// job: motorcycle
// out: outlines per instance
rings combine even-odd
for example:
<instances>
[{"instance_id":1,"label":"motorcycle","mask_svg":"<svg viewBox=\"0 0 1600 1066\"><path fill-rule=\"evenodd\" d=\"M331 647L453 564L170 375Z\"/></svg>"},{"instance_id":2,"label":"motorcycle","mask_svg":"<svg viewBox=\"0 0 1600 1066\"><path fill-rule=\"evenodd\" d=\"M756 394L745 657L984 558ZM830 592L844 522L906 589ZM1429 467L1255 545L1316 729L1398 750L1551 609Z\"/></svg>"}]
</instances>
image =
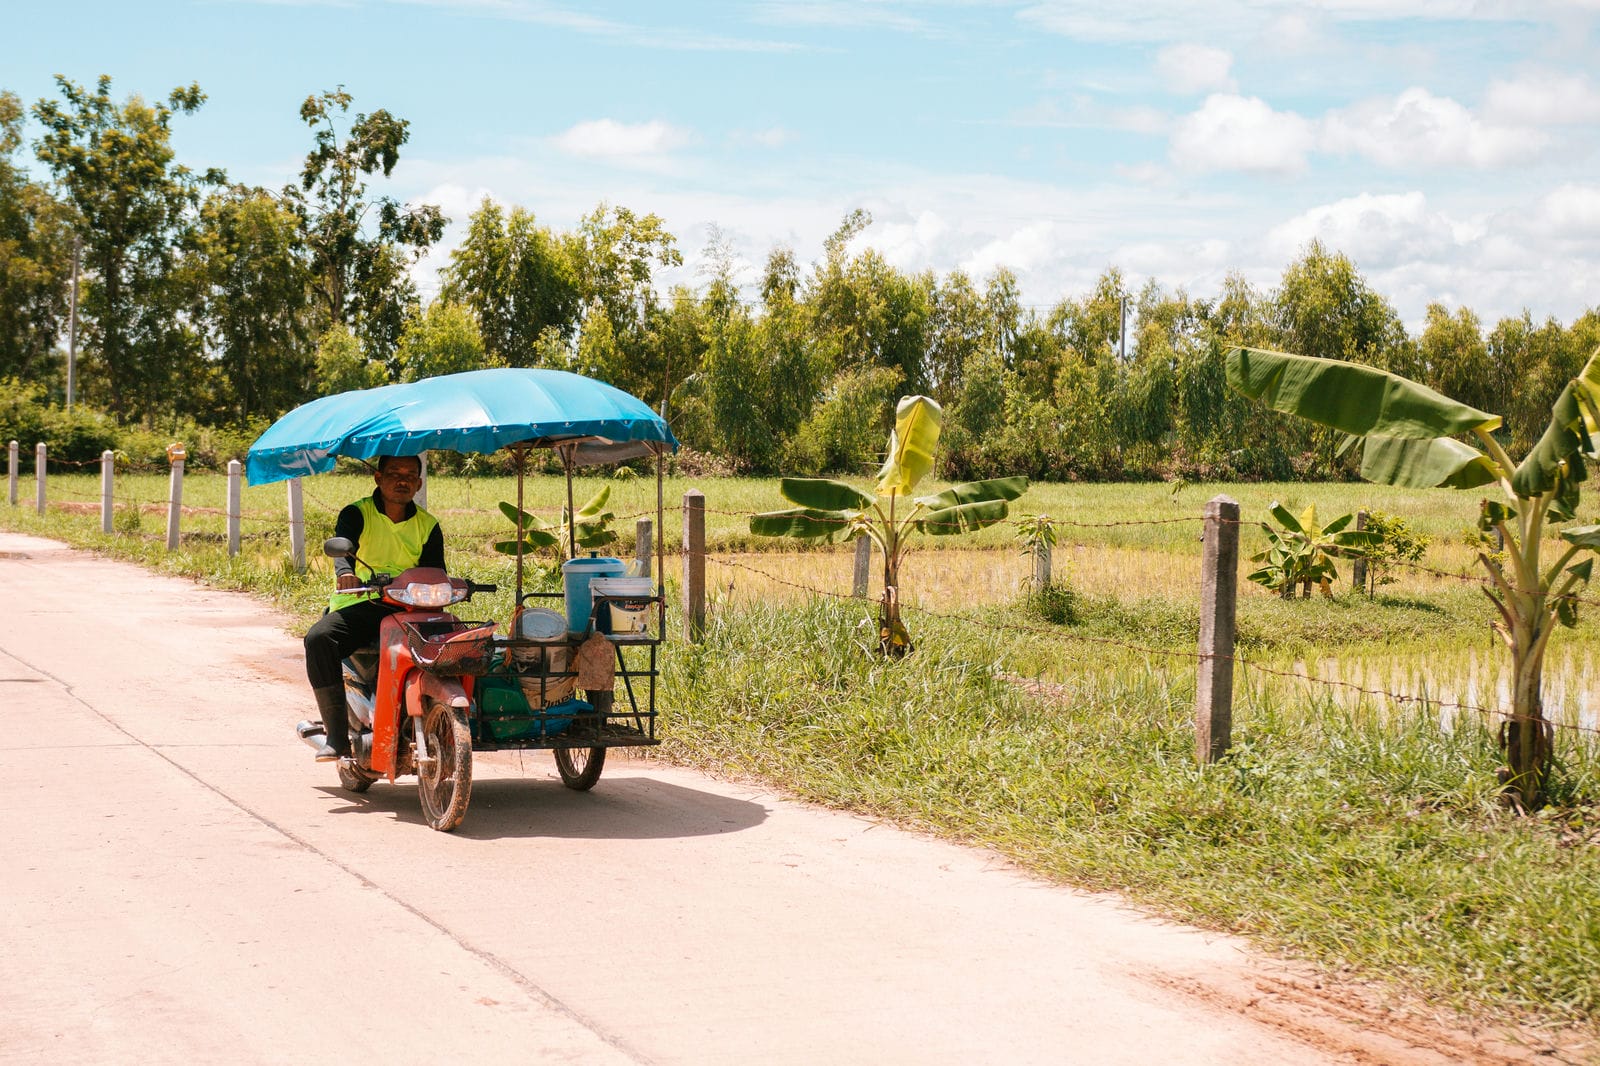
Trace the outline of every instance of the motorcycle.
<instances>
[{"instance_id":1,"label":"motorcycle","mask_svg":"<svg viewBox=\"0 0 1600 1066\"><path fill-rule=\"evenodd\" d=\"M343 664L351 756L337 761L340 784L351 792L363 792L379 779L416 774L424 817L433 829L446 832L459 825L469 805L472 780L471 677L483 671L489 659L497 623L462 621L444 608L469 600L474 593L493 593L498 586L449 577L441 568L415 567L394 576L375 572L366 587L349 591L371 591L400 610L382 619L377 646L355 651ZM297 726L297 734L312 747L320 747L325 733L323 723L304 721ZM356 558L353 543L337 536L324 543L326 556Z\"/></svg>"}]
</instances>

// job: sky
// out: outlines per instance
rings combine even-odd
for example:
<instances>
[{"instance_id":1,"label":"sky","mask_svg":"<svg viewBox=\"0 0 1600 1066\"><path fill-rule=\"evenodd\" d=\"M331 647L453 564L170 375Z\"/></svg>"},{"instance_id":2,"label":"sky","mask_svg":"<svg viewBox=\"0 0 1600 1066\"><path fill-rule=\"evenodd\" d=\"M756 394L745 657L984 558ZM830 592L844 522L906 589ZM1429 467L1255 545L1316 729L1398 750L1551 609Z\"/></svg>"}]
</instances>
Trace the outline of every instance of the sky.
<instances>
[{"instance_id":1,"label":"sky","mask_svg":"<svg viewBox=\"0 0 1600 1066\"><path fill-rule=\"evenodd\" d=\"M602 201L663 217L686 261L660 281L703 286L710 242L728 246L747 285L778 245L811 263L851 209L866 208L874 222L851 247L874 247L901 270L964 271L980 283L1001 265L1017 274L1024 304L1042 309L1087 292L1108 267L1120 268L1135 292L1148 281L1211 298L1232 271L1269 290L1312 238L1346 254L1416 331L1430 303L1472 308L1487 325L1521 312L1567 322L1600 302L1600 75L1593 74L1600 0L1245 0L1202 5L1176 0L760 0L585 3L531 0L146 0L55 5L21 0L8 11L0 44L0 86L31 102L56 93L55 74L85 85L110 74L115 97L164 98L173 87L197 81L209 98L200 112L172 120L177 157L192 168L223 167L232 180L276 188L294 180L312 139L297 112L307 96L344 85L360 112L383 108L411 123L399 166L374 192L439 205L453 223L439 249L416 267L425 295L483 197L528 209L545 225L568 230Z\"/></svg>"}]
</instances>

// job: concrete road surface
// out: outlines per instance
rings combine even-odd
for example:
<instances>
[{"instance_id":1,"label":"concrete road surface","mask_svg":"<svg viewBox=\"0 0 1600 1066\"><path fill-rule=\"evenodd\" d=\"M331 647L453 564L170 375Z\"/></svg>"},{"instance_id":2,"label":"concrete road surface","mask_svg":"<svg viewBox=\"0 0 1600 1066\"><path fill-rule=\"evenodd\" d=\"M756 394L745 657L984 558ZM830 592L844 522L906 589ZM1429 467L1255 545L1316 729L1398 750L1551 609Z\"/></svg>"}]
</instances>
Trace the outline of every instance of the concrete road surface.
<instances>
[{"instance_id":1,"label":"concrete road surface","mask_svg":"<svg viewBox=\"0 0 1600 1066\"><path fill-rule=\"evenodd\" d=\"M1475 1044L1329 1007L1287 968L1252 958L1237 941L1142 918L1113 900L1032 881L990 856L645 760L617 759L591 794L564 789L545 754L479 756L470 813L454 835L423 826L414 787L404 780L352 796L291 732L311 708L297 641L261 603L14 534L0 533L0 726L0 921L0 1061L60 1063L446 1062L768 1064L1448 1062L1474 1058Z\"/></svg>"}]
</instances>

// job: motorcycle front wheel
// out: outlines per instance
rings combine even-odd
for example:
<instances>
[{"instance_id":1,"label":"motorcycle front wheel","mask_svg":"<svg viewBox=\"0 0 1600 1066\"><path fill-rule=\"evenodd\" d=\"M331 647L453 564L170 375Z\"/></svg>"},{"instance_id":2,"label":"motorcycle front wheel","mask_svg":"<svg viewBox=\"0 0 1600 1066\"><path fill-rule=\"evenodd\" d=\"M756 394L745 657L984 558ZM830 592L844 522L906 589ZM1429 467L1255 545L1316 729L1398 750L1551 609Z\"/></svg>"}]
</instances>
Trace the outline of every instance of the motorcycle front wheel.
<instances>
[{"instance_id":1,"label":"motorcycle front wheel","mask_svg":"<svg viewBox=\"0 0 1600 1066\"><path fill-rule=\"evenodd\" d=\"M416 755L421 804L427 823L435 830L447 832L457 827L466 813L471 791L471 737L467 722L448 706L430 699L425 705L423 717L423 733L427 751Z\"/></svg>"}]
</instances>

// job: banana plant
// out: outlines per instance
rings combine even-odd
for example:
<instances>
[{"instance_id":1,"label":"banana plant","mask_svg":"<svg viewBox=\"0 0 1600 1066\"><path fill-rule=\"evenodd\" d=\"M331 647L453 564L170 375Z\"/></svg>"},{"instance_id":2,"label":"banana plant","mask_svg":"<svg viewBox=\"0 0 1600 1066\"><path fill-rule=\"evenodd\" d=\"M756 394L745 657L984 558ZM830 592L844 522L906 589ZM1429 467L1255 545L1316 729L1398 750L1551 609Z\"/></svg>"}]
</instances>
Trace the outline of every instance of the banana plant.
<instances>
[{"instance_id":1,"label":"banana plant","mask_svg":"<svg viewBox=\"0 0 1600 1066\"><path fill-rule=\"evenodd\" d=\"M1334 557L1359 557L1367 554L1381 543L1381 534L1345 529L1355 518L1352 514L1344 514L1323 527L1318 524L1314 503L1297 516L1275 501L1268 509L1281 528L1261 523L1269 542L1267 549L1252 556L1252 560L1265 564L1248 576L1249 580L1278 591L1287 599L1298 585L1308 597L1312 587L1317 586L1325 596L1331 597L1332 583L1339 579Z\"/></svg>"},{"instance_id":2,"label":"banana plant","mask_svg":"<svg viewBox=\"0 0 1600 1066\"><path fill-rule=\"evenodd\" d=\"M556 567L565 559L564 549L573 539L580 548L597 549L617 541L617 534L608 527L615 514L605 509L612 488L607 484L577 510L575 522L564 505L560 525L552 528L531 512L519 510L514 503L501 501L498 508L515 526L512 539L496 542L493 547L499 554L519 555L518 544L520 539L522 556L531 556L540 551L554 550L557 556ZM573 525L569 539L569 524Z\"/></svg>"},{"instance_id":3,"label":"banana plant","mask_svg":"<svg viewBox=\"0 0 1600 1066\"><path fill-rule=\"evenodd\" d=\"M884 655L903 656L914 648L900 611L900 567L917 534L950 535L981 529L1007 518L1009 501L1019 497L1027 490L1027 478L1019 476L959 484L937 494L912 498L911 493L933 467L933 452L940 434L942 410L936 402L922 395L900 399L886 459L879 472L874 494L831 479L782 478L779 492L798 507L751 516L749 527L753 534L830 542L836 537L868 536L883 554L884 589L879 610L879 642Z\"/></svg>"},{"instance_id":4,"label":"banana plant","mask_svg":"<svg viewBox=\"0 0 1600 1066\"><path fill-rule=\"evenodd\" d=\"M1600 548L1600 525L1566 525L1557 531L1559 543L1547 556L1547 533L1575 519L1588 464L1596 459L1600 428L1600 348L1559 394L1543 436L1520 461L1514 461L1494 434L1502 420L1398 375L1358 364L1240 347L1226 353L1226 375L1232 388L1273 408L1343 432L1361 446L1361 476L1373 482L1405 486L1495 490L1480 501L1478 525L1482 531L1498 531L1505 545L1501 558L1482 550L1477 558L1489 578L1485 591L1497 614L1492 624L1512 656L1512 710L1499 735L1509 764L1500 772L1510 800L1526 808L1542 804L1552 751L1552 729L1542 705L1542 669L1548 641L1557 627L1577 624L1579 595L1592 578L1593 557L1579 557Z\"/></svg>"}]
</instances>

